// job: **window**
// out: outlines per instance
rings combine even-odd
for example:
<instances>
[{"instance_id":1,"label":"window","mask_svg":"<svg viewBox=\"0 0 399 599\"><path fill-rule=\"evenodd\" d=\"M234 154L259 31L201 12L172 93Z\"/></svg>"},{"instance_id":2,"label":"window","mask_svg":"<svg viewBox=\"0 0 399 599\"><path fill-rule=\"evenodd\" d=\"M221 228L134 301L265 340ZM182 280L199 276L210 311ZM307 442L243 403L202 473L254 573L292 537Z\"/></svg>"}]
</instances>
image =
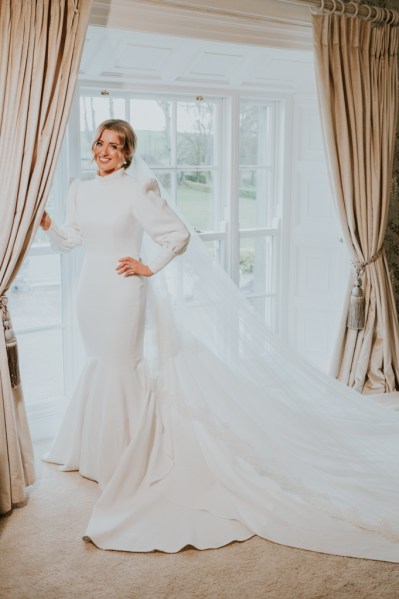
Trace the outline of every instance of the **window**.
<instances>
[{"instance_id":1,"label":"window","mask_svg":"<svg viewBox=\"0 0 399 599\"><path fill-rule=\"evenodd\" d=\"M281 102L257 100L243 98L240 103L239 126L238 208L240 246L239 255L239 285L259 312L263 314L269 325L275 326L277 311L277 261L279 237L279 221L280 197L279 190L281 167L279 141L282 135L282 109Z\"/></svg>"},{"instance_id":2,"label":"window","mask_svg":"<svg viewBox=\"0 0 399 599\"><path fill-rule=\"evenodd\" d=\"M277 306L279 238L279 223L281 187L281 143L284 111L283 100L260 100L255 98L163 96L137 95L119 91L106 91L106 97L91 89L81 90L80 104L81 169L84 179L93 176L95 167L91 160L91 142L96 124L107 118L123 118L131 122L138 136L138 150L167 192L171 200L200 235L214 259L224 267L272 327L277 328ZM239 145L239 156L235 160L229 149L229 142ZM237 133L225 130L229 118ZM237 174L232 183L232 172Z\"/></svg>"},{"instance_id":3,"label":"window","mask_svg":"<svg viewBox=\"0 0 399 599\"><path fill-rule=\"evenodd\" d=\"M64 377L64 343L63 294L62 290L63 270L61 256L53 251L48 242L46 235L39 229L28 254L8 293L10 310L14 328L17 334L21 369L23 375L25 400L28 405L62 398L65 392ZM50 193L47 208L52 217L59 221L62 217L62 197L64 190L62 175L64 157L61 155Z\"/></svg>"},{"instance_id":4,"label":"window","mask_svg":"<svg viewBox=\"0 0 399 599\"><path fill-rule=\"evenodd\" d=\"M202 98L180 94L160 96L128 93L124 91L101 92L91 89L83 89L71 115L67 136L59 159L47 209L58 223L64 219L64 200L70 179L76 176L92 178L96 170L91 155L91 145L96 125L107 118L123 118L131 122L138 136L139 151L177 207L202 238L213 258L223 266L269 323L276 327L277 269L279 246L279 214L281 175L279 138L281 140L283 101L230 96ZM39 229L26 260L9 292L11 314L18 338L25 395L27 406L44 405L69 395L76 381L80 348L72 304L79 266L79 251L69 255L60 255L51 248L44 233ZM235 154L230 150L233 144L240 150Z\"/></svg>"}]
</instances>

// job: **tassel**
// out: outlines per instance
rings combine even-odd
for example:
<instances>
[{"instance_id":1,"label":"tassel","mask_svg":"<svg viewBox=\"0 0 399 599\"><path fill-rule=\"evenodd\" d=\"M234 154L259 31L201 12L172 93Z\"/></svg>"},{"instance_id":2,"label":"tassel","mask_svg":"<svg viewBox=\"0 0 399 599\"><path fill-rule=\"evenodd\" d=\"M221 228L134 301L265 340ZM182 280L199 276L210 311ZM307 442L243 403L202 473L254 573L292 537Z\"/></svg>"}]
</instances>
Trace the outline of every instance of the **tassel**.
<instances>
[{"instance_id":1,"label":"tassel","mask_svg":"<svg viewBox=\"0 0 399 599\"><path fill-rule=\"evenodd\" d=\"M12 388L17 388L20 383L20 377L19 362L17 340L14 332L11 326L11 321L8 320L4 322L5 330L5 335L8 363L10 375L10 379Z\"/></svg>"},{"instance_id":2,"label":"tassel","mask_svg":"<svg viewBox=\"0 0 399 599\"><path fill-rule=\"evenodd\" d=\"M383 256L384 249L382 246L378 251L367 260L362 262L358 261L354 261L353 264L356 274L355 282L351 292L350 303L347 324L347 328L354 330L360 330L364 328L365 324L365 298L362 286L361 274L365 272L367 267L374 263Z\"/></svg>"},{"instance_id":3,"label":"tassel","mask_svg":"<svg viewBox=\"0 0 399 599\"><path fill-rule=\"evenodd\" d=\"M3 314L2 318L3 320L4 334L6 345L7 356L10 376L11 386L14 389L18 387L20 383L20 374L17 341L8 312L7 305L8 298L3 294L0 298L0 310Z\"/></svg>"},{"instance_id":4,"label":"tassel","mask_svg":"<svg viewBox=\"0 0 399 599\"><path fill-rule=\"evenodd\" d=\"M364 328L365 322L365 300L364 293L361 286L361 281L360 277L356 277L355 283L352 289L351 293L350 302L347 325L348 328L354 330L360 330Z\"/></svg>"}]
</instances>

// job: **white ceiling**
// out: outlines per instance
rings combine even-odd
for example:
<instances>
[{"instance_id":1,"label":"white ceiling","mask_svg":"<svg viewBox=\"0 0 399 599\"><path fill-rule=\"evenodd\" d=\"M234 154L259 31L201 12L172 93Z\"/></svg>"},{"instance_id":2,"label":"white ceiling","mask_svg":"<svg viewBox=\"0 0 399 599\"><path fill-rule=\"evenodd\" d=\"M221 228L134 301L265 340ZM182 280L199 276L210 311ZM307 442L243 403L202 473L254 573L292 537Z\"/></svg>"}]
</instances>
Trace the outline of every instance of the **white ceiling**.
<instances>
[{"instance_id":1,"label":"white ceiling","mask_svg":"<svg viewBox=\"0 0 399 599\"><path fill-rule=\"evenodd\" d=\"M154 34L123 29L113 29L90 25L88 30L80 70L80 80L85 83L91 83L97 85L115 85L143 90L155 86L194 88L200 93L204 89L227 89L268 90L272 89L289 92L314 92L314 69L312 53L308 51L280 49Z\"/></svg>"}]
</instances>

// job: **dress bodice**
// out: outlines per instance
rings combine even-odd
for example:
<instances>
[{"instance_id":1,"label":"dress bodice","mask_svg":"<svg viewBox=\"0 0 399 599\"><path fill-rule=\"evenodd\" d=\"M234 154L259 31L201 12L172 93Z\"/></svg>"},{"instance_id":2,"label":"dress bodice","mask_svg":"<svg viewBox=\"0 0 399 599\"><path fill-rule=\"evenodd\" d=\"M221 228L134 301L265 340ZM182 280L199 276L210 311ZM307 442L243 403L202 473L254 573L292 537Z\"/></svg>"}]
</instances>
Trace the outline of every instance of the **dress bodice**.
<instances>
[{"instance_id":1,"label":"dress bodice","mask_svg":"<svg viewBox=\"0 0 399 599\"><path fill-rule=\"evenodd\" d=\"M84 244L88 253L101 253L113 258L120 258L128 255L138 259L143 235L143 227L134 215L132 209L132 203L137 190L133 188L128 176L122 178L118 171L106 177L97 177L94 181L83 182L77 187L76 208L76 222L81 232Z\"/></svg>"},{"instance_id":2,"label":"dress bodice","mask_svg":"<svg viewBox=\"0 0 399 599\"><path fill-rule=\"evenodd\" d=\"M68 251L78 245L85 244L90 253L107 256L113 259L128 256L138 259L144 230L159 245L161 249L148 266L155 274L177 255L183 253L188 245L190 234L186 226L161 196L157 182L153 178L143 183L127 174L122 168L113 173L104 177L97 176L94 180L84 181L75 180L71 185L67 200L67 221L62 227L52 223L48 233L52 245L62 251Z\"/></svg>"}]
</instances>

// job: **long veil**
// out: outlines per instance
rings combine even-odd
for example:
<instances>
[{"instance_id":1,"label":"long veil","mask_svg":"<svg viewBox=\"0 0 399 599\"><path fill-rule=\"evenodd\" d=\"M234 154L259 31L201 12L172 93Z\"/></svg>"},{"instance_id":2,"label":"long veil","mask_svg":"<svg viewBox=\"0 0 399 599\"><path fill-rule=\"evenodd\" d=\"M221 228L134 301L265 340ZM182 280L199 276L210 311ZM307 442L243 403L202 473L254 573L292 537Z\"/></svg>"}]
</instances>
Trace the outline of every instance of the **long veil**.
<instances>
[{"instance_id":1,"label":"long veil","mask_svg":"<svg viewBox=\"0 0 399 599\"><path fill-rule=\"evenodd\" d=\"M150 280L148 287L148 318L146 340L146 358L163 401L174 405L194 422L204 454L211 468L227 488L239 487L242 498L239 503L244 520L256 533L286 544L340 554L399 561L399 517L397 508L399 497L399 414L360 394L314 368L294 352L268 327L224 271L212 262L203 243L191 228L192 236L188 250ZM152 172L141 158L135 157L132 173L141 181L152 177ZM153 252L151 239L144 242L143 260ZM234 474L228 474L232 459L235 463Z\"/></svg>"}]
</instances>

